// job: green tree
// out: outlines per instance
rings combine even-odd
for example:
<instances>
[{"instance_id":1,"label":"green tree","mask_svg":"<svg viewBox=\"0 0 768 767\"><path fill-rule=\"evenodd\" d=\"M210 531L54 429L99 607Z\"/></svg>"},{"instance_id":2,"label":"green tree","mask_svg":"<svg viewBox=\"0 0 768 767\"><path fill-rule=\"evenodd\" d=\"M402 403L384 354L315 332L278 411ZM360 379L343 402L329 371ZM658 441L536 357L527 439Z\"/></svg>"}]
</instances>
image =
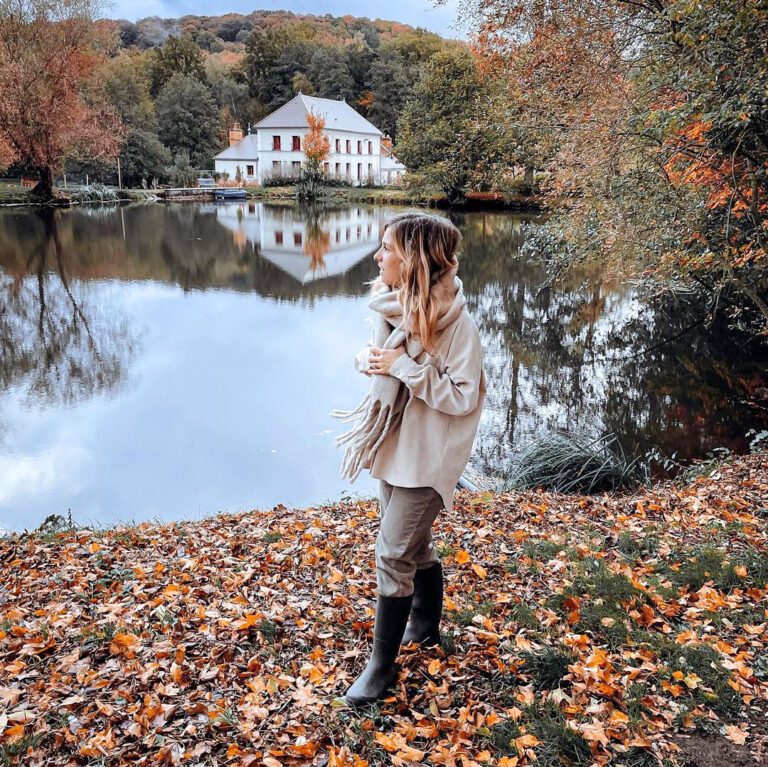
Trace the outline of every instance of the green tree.
<instances>
[{"instance_id":1,"label":"green tree","mask_svg":"<svg viewBox=\"0 0 768 767\"><path fill-rule=\"evenodd\" d=\"M403 112L398 129L397 155L408 168L441 188L451 204L459 203L464 197L483 152L477 141L479 135L477 115L481 105L482 85L474 60L467 50L446 50L435 55L427 65L424 74Z\"/></svg>"},{"instance_id":2,"label":"green tree","mask_svg":"<svg viewBox=\"0 0 768 767\"><path fill-rule=\"evenodd\" d=\"M108 61L100 72L103 82L103 88L107 98L121 119L125 129L120 148L120 158L123 183L128 186L139 186L144 180L149 181L154 178L162 179L165 175L165 169L171 162L171 155L159 139L155 107L150 95L150 82L149 65L146 55L129 52L124 52Z\"/></svg>"},{"instance_id":3,"label":"green tree","mask_svg":"<svg viewBox=\"0 0 768 767\"><path fill-rule=\"evenodd\" d=\"M194 185L196 181L197 175L196 169L190 163L190 156L186 149L181 149L174 157L173 164L166 169L166 173L169 178L171 183L178 187L189 187Z\"/></svg>"},{"instance_id":4,"label":"green tree","mask_svg":"<svg viewBox=\"0 0 768 767\"><path fill-rule=\"evenodd\" d=\"M401 57L392 50L383 50L371 66L370 73L371 101L368 110L368 119L381 130L391 136L393 140L397 140L397 124L412 90L413 85L404 68Z\"/></svg>"},{"instance_id":5,"label":"green tree","mask_svg":"<svg viewBox=\"0 0 768 767\"><path fill-rule=\"evenodd\" d=\"M156 102L156 111L161 141L176 155L181 149L186 151L193 166L197 168L208 168L217 149L217 135L219 111L210 89L196 77L176 73L168 81L159 93Z\"/></svg>"},{"instance_id":6,"label":"green tree","mask_svg":"<svg viewBox=\"0 0 768 767\"><path fill-rule=\"evenodd\" d=\"M313 54L307 70L307 75L316 88L316 95L320 97L339 100L353 101L355 97L354 82L350 72L345 51L339 48L332 48L324 47L316 50Z\"/></svg>"},{"instance_id":7,"label":"green tree","mask_svg":"<svg viewBox=\"0 0 768 767\"><path fill-rule=\"evenodd\" d=\"M205 73L203 55L201 50L191 35L185 34L178 37L171 35L161 47L153 50L151 70L152 93L157 94L173 75L178 74L194 77L201 81L205 81Z\"/></svg>"}]
</instances>

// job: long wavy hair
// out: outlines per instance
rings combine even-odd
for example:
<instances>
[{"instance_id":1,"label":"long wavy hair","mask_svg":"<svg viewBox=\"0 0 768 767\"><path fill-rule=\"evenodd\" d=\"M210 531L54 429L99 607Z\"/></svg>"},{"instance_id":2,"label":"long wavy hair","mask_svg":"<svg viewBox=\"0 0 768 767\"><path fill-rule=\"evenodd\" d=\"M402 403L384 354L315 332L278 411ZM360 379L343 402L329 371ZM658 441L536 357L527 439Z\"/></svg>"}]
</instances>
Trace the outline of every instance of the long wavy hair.
<instances>
[{"instance_id":1,"label":"long wavy hair","mask_svg":"<svg viewBox=\"0 0 768 767\"><path fill-rule=\"evenodd\" d=\"M398 283L407 339L417 334L426 351L433 353L439 308L430 289L447 271L458 266L457 252L461 241L461 234L457 227L445 218L423 213L404 213L394 217L385 224L385 231L390 230L395 250L402 257Z\"/></svg>"}]
</instances>

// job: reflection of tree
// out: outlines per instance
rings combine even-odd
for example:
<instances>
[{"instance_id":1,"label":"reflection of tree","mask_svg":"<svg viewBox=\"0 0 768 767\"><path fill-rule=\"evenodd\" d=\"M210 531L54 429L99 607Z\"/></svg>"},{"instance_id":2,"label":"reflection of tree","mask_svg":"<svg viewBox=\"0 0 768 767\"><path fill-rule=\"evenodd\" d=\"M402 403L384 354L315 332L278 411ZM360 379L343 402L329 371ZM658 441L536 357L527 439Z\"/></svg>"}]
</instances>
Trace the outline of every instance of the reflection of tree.
<instances>
[{"instance_id":1,"label":"reflection of tree","mask_svg":"<svg viewBox=\"0 0 768 767\"><path fill-rule=\"evenodd\" d=\"M622 436L627 447L661 445L688 457L722 443L740 447L739 436L761 422L744 403L759 377L744 360L766 360L754 342L743 349L728 330L697 325L696 303L655 305L609 279L597 265L585 265L564 282L543 288L547 281L547 252L525 260L520 254L522 217L505 213L470 213L453 217L465 236L460 270L469 310L477 321L483 341L488 393L473 460L480 471L503 476L516 449L557 428L595 433L613 431ZM0 310L0 384L4 387L21 384L34 396L67 400L106 388L119 379L121 362L130 349L123 330L85 301L88 279L152 280L181 286L184 290L226 288L311 307L317 299L364 295L377 266L366 256L344 273L303 284L266 259L252 243L238 247L227 228L218 223L215 206L152 205L106 210L92 217L79 210L60 211L49 221L37 214L0 210L0 289L8 296ZM273 218L281 215L285 231L304 225L304 248L318 265L324 259L328 216L350 216L354 211L322 210L315 220L297 207L273 205L265 212ZM365 226L380 222L364 209L353 214Z\"/></svg>"},{"instance_id":2,"label":"reflection of tree","mask_svg":"<svg viewBox=\"0 0 768 767\"><path fill-rule=\"evenodd\" d=\"M315 205L307 209L307 233L304 251L310 258L310 268L313 273L325 269L324 255L330 251L330 233L328 229L323 227L322 215Z\"/></svg>"},{"instance_id":3,"label":"reflection of tree","mask_svg":"<svg viewBox=\"0 0 768 767\"><path fill-rule=\"evenodd\" d=\"M502 214L471 214L454 218L465 236L461 270L469 308L479 325L485 351L485 368L488 386L485 414L475 447L476 468L489 474L505 475L516 450L537 437L557 429L597 434L611 432L619 434L627 449L646 449L657 444L688 458L719 445L743 447L742 435L755 421L751 410L742 404L759 379L745 360L766 360L767 350L752 348L748 354L738 353L737 339L723 327L706 330L696 319L697 303L662 307L640 298L633 290L610 283L598 265L585 265L561 284L547 287L546 252L533 260L520 258L520 218Z\"/></svg>"},{"instance_id":4,"label":"reflection of tree","mask_svg":"<svg viewBox=\"0 0 768 767\"><path fill-rule=\"evenodd\" d=\"M84 285L70 282L66 254L59 229L58 214L48 207L25 220L28 234L25 238L28 254L24 263L3 258L7 270L0 273L0 284L4 297L0 311L0 387L21 386L30 400L42 405L53 403L70 403L113 388L124 375L126 358L132 354L133 344L124 326L115 325L112 318L86 306Z\"/></svg>"}]
</instances>

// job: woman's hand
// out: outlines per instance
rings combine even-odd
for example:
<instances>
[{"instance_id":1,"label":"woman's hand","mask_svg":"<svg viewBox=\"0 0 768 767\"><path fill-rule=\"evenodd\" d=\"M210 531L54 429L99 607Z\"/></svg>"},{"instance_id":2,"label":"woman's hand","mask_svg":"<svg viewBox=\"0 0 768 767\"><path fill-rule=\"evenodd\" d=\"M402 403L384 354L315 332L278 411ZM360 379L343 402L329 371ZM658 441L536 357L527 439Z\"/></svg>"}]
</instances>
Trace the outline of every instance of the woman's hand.
<instances>
[{"instance_id":1,"label":"woman's hand","mask_svg":"<svg viewBox=\"0 0 768 767\"><path fill-rule=\"evenodd\" d=\"M368 374L388 375L392 365L399 357L406 353L404 345L401 345L394 349L384 349L376 347L371 347L369 351L369 361L370 365Z\"/></svg>"}]
</instances>

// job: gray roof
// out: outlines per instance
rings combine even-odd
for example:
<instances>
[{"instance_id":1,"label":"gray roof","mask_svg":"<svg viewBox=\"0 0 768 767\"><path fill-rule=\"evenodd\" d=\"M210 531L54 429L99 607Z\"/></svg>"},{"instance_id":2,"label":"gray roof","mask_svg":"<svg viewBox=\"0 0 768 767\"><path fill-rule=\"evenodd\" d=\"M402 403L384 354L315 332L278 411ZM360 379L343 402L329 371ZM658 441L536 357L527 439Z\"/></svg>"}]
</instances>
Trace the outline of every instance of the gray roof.
<instances>
[{"instance_id":1,"label":"gray roof","mask_svg":"<svg viewBox=\"0 0 768 767\"><path fill-rule=\"evenodd\" d=\"M249 134L233 145L225 149L214 157L215 160L246 160L256 158L258 154L257 149L257 138L256 134Z\"/></svg>"},{"instance_id":2,"label":"gray roof","mask_svg":"<svg viewBox=\"0 0 768 767\"><path fill-rule=\"evenodd\" d=\"M382 132L345 102L329 99L307 96L300 93L292 99L256 124L255 128L308 128L306 118L310 112L324 117L326 121L326 129L331 129L360 133L382 135Z\"/></svg>"}]
</instances>

